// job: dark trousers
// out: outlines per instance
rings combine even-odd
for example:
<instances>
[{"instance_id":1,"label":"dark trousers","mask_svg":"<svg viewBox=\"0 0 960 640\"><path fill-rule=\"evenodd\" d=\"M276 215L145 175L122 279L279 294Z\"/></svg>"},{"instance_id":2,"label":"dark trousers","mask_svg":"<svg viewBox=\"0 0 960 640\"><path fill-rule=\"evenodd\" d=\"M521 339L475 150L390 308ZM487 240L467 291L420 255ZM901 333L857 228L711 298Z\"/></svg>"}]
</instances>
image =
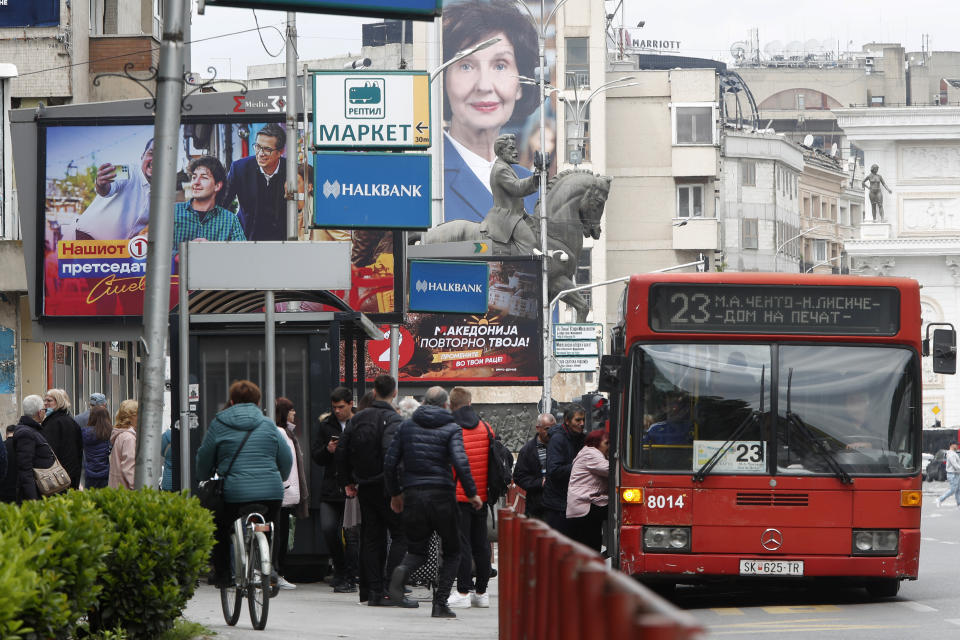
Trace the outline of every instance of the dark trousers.
<instances>
[{"instance_id":1,"label":"dark trousers","mask_svg":"<svg viewBox=\"0 0 960 640\"><path fill-rule=\"evenodd\" d=\"M213 552L214 568L218 579L225 578L231 576L230 555L230 536L232 532L234 523L243 508L250 504L260 504L266 507L266 513L261 514L269 521L276 525L281 507L281 500L274 500L268 501L264 500L256 503L226 503L224 508L215 516L215 541Z\"/></svg>"},{"instance_id":2,"label":"dark trousers","mask_svg":"<svg viewBox=\"0 0 960 640\"><path fill-rule=\"evenodd\" d=\"M561 534L569 536L568 522L566 518L565 511L560 511L545 507L543 510L543 519L547 524Z\"/></svg>"},{"instance_id":3,"label":"dark trousers","mask_svg":"<svg viewBox=\"0 0 960 640\"><path fill-rule=\"evenodd\" d=\"M321 535L328 549L334 568L334 584L338 584L348 578L346 570L343 529L344 502L321 502L320 509L320 527Z\"/></svg>"},{"instance_id":4,"label":"dark trousers","mask_svg":"<svg viewBox=\"0 0 960 640\"><path fill-rule=\"evenodd\" d=\"M475 587L476 593L481 594L486 592L490 576L491 564L490 546L487 534L487 511L486 506L476 511L469 503L457 502L459 521L460 556L457 578L457 588L460 593L466 593L474 589L472 577L474 565L476 570L476 582Z\"/></svg>"},{"instance_id":5,"label":"dark trousers","mask_svg":"<svg viewBox=\"0 0 960 640\"><path fill-rule=\"evenodd\" d=\"M101 478L96 478L87 476L85 480L85 486L87 489L100 488L106 488L108 484L108 475Z\"/></svg>"},{"instance_id":6,"label":"dark trousers","mask_svg":"<svg viewBox=\"0 0 960 640\"><path fill-rule=\"evenodd\" d=\"M607 506L591 505L590 510L587 514L581 517L567 519L570 538L593 549L599 553L602 545L602 529L607 517Z\"/></svg>"},{"instance_id":7,"label":"dark trousers","mask_svg":"<svg viewBox=\"0 0 960 640\"><path fill-rule=\"evenodd\" d=\"M284 575L285 564L288 551L288 542L290 526L290 518L294 515L295 507L281 507L275 530L276 534L274 541L274 568L279 575Z\"/></svg>"},{"instance_id":8,"label":"dark trousers","mask_svg":"<svg viewBox=\"0 0 960 640\"><path fill-rule=\"evenodd\" d=\"M361 512L361 544L360 551L365 569L367 588L371 597L379 597L385 593L385 572L388 577L402 559L407 547L406 539L399 515L394 513L389 506L389 500L386 496L382 484L362 485L357 493ZM388 532L390 537L389 555L387 549L387 540Z\"/></svg>"},{"instance_id":9,"label":"dark trousers","mask_svg":"<svg viewBox=\"0 0 960 640\"><path fill-rule=\"evenodd\" d=\"M454 489L441 487L424 488L410 487L405 490L404 497L403 522L408 541L408 550L402 562L408 576L418 569L428 558L430 536L434 531L440 536L442 553L438 576L438 586L434 594L434 603L445 603L450 594L460 561L460 536L458 524L459 515ZM490 564L488 559L487 572L489 573Z\"/></svg>"}]
</instances>

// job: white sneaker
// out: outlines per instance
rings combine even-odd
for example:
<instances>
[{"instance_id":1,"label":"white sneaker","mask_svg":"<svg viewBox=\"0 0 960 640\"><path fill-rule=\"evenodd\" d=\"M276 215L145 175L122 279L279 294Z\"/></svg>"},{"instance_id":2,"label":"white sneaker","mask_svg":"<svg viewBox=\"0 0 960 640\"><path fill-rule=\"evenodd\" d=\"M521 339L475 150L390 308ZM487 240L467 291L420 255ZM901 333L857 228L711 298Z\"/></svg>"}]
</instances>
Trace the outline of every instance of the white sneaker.
<instances>
[{"instance_id":1,"label":"white sneaker","mask_svg":"<svg viewBox=\"0 0 960 640\"><path fill-rule=\"evenodd\" d=\"M297 588L296 585L289 582L283 577L279 575L278 580L278 585L279 589L286 590L293 590Z\"/></svg>"},{"instance_id":2,"label":"white sneaker","mask_svg":"<svg viewBox=\"0 0 960 640\"><path fill-rule=\"evenodd\" d=\"M477 608L489 608L490 606L489 594L487 593L480 594L474 593L470 593L470 602L472 607Z\"/></svg>"},{"instance_id":3,"label":"white sneaker","mask_svg":"<svg viewBox=\"0 0 960 640\"><path fill-rule=\"evenodd\" d=\"M453 591L447 601L447 606L452 609L462 608L470 608L472 599L471 597L472 593L462 594L456 591Z\"/></svg>"}]
</instances>

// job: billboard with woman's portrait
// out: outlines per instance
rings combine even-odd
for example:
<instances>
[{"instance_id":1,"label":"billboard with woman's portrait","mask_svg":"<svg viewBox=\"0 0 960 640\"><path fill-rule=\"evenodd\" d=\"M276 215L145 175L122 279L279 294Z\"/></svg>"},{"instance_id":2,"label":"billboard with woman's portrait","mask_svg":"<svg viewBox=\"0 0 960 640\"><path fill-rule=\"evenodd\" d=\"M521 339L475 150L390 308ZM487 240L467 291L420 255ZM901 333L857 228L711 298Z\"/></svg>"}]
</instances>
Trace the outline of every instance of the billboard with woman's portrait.
<instances>
[{"instance_id":1,"label":"billboard with woman's portrait","mask_svg":"<svg viewBox=\"0 0 960 640\"><path fill-rule=\"evenodd\" d=\"M540 148L540 104L538 87L523 81L534 78L538 60L538 35L531 16L514 0L448 0L443 7L443 55L445 61L491 38L501 38L497 42L447 67L443 75L443 101L444 221L458 220L483 221L493 204L489 181L491 169L495 160L494 142L499 135L509 133L516 135L521 160L515 167L518 177L523 178L531 175L536 151ZM556 126L552 95L546 100L546 148L549 174L555 173L556 164L554 148ZM547 30L546 59L551 79L555 65L554 27L551 21ZM533 214L538 192L523 199L528 214ZM532 0L527 3L533 16L540 17L540 2ZM554 2L546 2L543 15L548 15Z\"/></svg>"}]
</instances>

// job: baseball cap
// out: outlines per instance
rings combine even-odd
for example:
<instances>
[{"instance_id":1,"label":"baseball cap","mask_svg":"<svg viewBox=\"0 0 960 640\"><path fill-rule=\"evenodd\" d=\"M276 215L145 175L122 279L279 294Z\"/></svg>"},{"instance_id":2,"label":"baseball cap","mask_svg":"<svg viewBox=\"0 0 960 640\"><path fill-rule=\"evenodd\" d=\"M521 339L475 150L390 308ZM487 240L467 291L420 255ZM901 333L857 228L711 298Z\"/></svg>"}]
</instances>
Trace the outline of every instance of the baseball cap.
<instances>
[{"instance_id":1,"label":"baseball cap","mask_svg":"<svg viewBox=\"0 0 960 640\"><path fill-rule=\"evenodd\" d=\"M92 393L89 398L89 403L92 405L105 405L107 401L105 395L101 393Z\"/></svg>"}]
</instances>

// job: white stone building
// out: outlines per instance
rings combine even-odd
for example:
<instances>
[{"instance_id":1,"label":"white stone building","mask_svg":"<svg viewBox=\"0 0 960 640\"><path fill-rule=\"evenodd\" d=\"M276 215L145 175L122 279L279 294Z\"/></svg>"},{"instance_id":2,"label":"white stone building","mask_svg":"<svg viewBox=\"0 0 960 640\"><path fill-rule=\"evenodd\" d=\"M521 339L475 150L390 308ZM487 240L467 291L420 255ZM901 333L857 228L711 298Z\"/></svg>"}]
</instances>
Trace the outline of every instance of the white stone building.
<instances>
[{"instance_id":1,"label":"white stone building","mask_svg":"<svg viewBox=\"0 0 960 640\"><path fill-rule=\"evenodd\" d=\"M880 174L893 193L884 193L884 219L877 222L863 221L859 238L845 244L853 272L874 275L911 277L920 281L924 325L930 322L955 322L960 308L960 108L953 106L895 108L858 108L836 110L838 123L848 138L864 152L866 167L877 163ZM960 421L960 381L957 377L933 374L926 358L923 403L924 425L930 427L939 419L942 427L956 427Z\"/></svg>"}]
</instances>

